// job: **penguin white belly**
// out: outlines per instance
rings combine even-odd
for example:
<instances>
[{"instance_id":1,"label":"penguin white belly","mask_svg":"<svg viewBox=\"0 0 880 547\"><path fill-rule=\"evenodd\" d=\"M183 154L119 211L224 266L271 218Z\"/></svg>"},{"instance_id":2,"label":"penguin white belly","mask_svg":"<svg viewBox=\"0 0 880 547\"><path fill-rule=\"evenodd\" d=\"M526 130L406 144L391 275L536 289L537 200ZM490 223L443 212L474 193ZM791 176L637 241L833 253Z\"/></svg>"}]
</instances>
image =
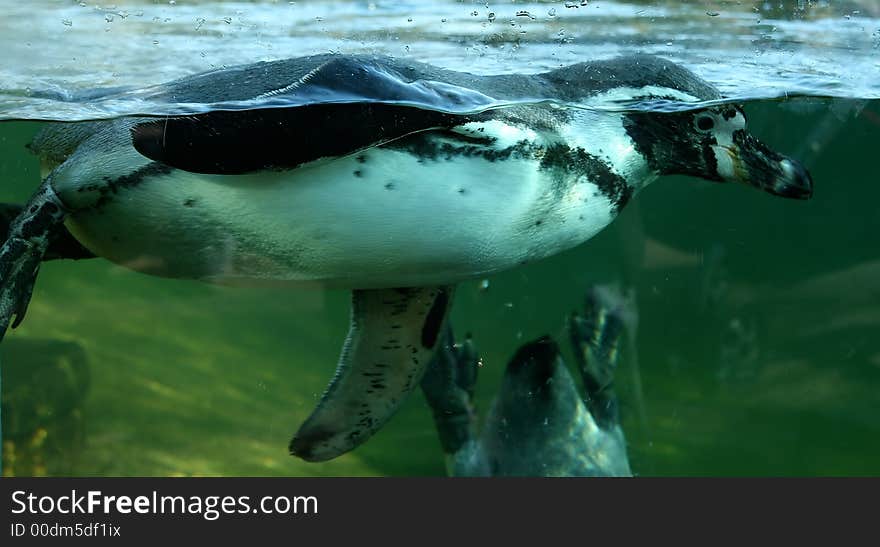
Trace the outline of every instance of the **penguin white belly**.
<instances>
[{"instance_id":1,"label":"penguin white belly","mask_svg":"<svg viewBox=\"0 0 880 547\"><path fill-rule=\"evenodd\" d=\"M177 170L143 180L140 184L124 189L99 208L77 212L68 219L68 227L92 252L138 271L169 277L197 278L220 283L251 284L269 281L316 282L339 287L369 288L441 284L499 271L564 250L593 236L613 219L613 204L591 182L573 177L565 181L541 169L539 159L522 157L493 162L481 157L457 157L453 160L424 160L403 151L380 148L340 159L315 162L295 170L231 176L196 174Z\"/></svg>"}]
</instances>

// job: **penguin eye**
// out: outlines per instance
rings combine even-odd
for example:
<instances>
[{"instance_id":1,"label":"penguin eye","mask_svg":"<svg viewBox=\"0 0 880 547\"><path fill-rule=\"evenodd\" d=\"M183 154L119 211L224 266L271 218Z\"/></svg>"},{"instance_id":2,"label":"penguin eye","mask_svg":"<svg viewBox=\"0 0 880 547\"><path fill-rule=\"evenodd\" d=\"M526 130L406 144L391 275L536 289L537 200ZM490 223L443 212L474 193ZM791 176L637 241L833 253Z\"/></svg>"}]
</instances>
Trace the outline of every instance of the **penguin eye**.
<instances>
[{"instance_id":1,"label":"penguin eye","mask_svg":"<svg viewBox=\"0 0 880 547\"><path fill-rule=\"evenodd\" d=\"M697 128L701 131L708 131L714 128L715 124L714 119L709 116L701 116L697 118L696 123Z\"/></svg>"}]
</instances>

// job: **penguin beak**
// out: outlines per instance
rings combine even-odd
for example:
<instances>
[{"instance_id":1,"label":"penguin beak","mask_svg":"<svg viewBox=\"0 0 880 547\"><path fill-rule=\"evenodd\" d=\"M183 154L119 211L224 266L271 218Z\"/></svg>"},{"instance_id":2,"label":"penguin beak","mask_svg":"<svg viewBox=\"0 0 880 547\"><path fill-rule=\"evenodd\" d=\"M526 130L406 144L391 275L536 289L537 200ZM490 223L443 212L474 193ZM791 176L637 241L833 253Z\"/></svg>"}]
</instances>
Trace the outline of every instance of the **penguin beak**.
<instances>
[{"instance_id":1,"label":"penguin beak","mask_svg":"<svg viewBox=\"0 0 880 547\"><path fill-rule=\"evenodd\" d=\"M732 182L739 182L751 185L778 196L796 199L809 199L813 192L813 183L809 172L798 162L775 152L742 129L734 133L732 145L716 146L716 156L719 161L718 171L721 177Z\"/></svg>"}]
</instances>

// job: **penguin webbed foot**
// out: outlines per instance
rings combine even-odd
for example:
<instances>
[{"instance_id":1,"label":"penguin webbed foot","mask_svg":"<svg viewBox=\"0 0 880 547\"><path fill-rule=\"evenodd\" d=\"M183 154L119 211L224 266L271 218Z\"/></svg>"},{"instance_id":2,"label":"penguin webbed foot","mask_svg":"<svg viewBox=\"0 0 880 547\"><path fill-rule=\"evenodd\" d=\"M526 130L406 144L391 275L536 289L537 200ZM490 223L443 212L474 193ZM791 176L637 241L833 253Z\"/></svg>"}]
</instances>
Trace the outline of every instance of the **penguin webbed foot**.
<instances>
[{"instance_id":1,"label":"penguin webbed foot","mask_svg":"<svg viewBox=\"0 0 880 547\"><path fill-rule=\"evenodd\" d=\"M0 341L10 326L14 329L23 321L32 293L41 262L47 250L54 231L63 224L65 210L47 180L13 221L8 226L7 237L0 250Z\"/></svg>"},{"instance_id":2,"label":"penguin webbed foot","mask_svg":"<svg viewBox=\"0 0 880 547\"><path fill-rule=\"evenodd\" d=\"M17 328L24 318L32 293L41 260L41 256L35 256L39 251L31 246L27 241L16 237L8 238L0 250L0 306L0 340L2 340L8 328Z\"/></svg>"},{"instance_id":3,"label":"penguin webbed foot","mask_svg":"<svg viewBox=\"0 0 880 547\"><path fill-rule=\"evenodd\" d=\"M410 391L418 386L441 338L452 298L453 286L364 290L353 290L351 321L336 373L317 407L299 429L289 445L291 454L308 461L325 461L350 451L367 440L391 418Z\"/></svg>"},{"instance_id":4,"label":"penguin webbed foot","mask_svg":"<svg viewBox=\"0 0 880 547\"><path fill-rule=\"evenodd\" d=\"M569 332L574 355L583 381L587 406L599 426L607 430L612 428L619 423L619 415L618 402L613 390L614 376L618 361L620 340L626 328L627 318L627 306L631 305L619 292L606 287L596 286L588 290L584 303L584 314L573 313L569 319Z\"/></svg>"},{"instance_id":5,"label":"penguin webbed foot","mask_svg":"<svg viewBox=\"0 0 880 547\"><path fill-rule=\"evenodd\" d=\"M479 364L479 356L469 335L463 343L456 343L451 325L447 324L439 346L421 382L421 387L432 413L444 453L454 454L467 442L473 438L476 416L473 400Z\"/></svg>"}]
</instances>

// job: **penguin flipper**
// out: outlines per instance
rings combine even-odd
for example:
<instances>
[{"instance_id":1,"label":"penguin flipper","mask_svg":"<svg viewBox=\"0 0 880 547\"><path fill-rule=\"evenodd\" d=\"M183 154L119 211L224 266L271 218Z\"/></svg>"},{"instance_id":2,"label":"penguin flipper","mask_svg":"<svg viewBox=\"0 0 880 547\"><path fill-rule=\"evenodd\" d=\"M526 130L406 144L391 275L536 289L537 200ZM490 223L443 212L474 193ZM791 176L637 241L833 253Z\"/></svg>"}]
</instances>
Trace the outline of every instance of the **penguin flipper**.
<instances>
[{"instance_id":1,"label":"penguin flipper","mask_svg":"<svg viewBox=\"0 0 880 547\"><path fill-rule=\"evenodd\" d=\"M349 451L366 441L390 419L407 395L420 381L439 341L452 299L453 287L409 288L353 291L353 297L350 327L335 375L317 407L299 429L289 445L291 454L308 461L326 461Z\"/></svg>"}]
</instances>

